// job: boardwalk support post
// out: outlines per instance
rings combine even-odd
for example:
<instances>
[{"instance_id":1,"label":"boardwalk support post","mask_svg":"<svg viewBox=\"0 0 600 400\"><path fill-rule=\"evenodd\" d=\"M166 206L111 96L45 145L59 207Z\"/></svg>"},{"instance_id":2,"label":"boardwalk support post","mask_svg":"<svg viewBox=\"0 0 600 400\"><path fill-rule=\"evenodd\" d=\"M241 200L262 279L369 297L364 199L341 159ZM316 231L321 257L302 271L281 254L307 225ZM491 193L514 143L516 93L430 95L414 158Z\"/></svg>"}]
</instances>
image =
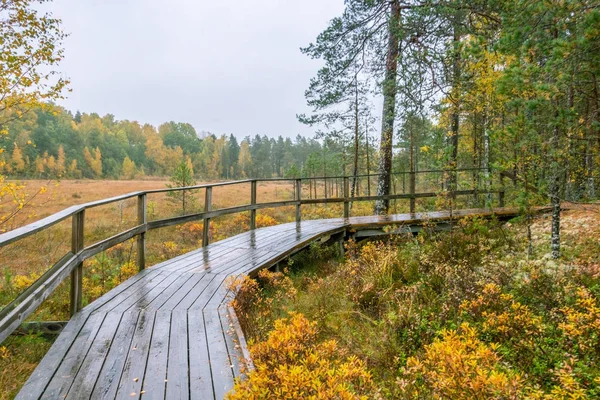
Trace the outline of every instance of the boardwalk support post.
<instances>
[{"instance_id":1,"label":"boardwalk support post","mask_svg":"<svg viewBox=\"0 0 600 400\"><path fill-rule=\"evenodd\" d=\"M301 190L302 188L301 179L296 179L295 183L296 187L296 202L297 200L296 209L296 222L299 223L301 222Z\"/></svg>"},{"instance_id":2,"label":"boardwalk support post","mask_svg":"<svg viewBox=\"0 0 600 400\"><path fill-rule=\"evenodd\" d=\"M210 218L203 218L203 231L202 246L204 247L208 246L209 242L210 222ZM212 187L206 187L205 196L205 212L210 212L212 208Z\"/></svg>"},{"instance_id":3,"label":"boardwalk support post","mask_svg":"<svg viewBox=\"0 0 600 400\"><path fill-rule=\"evenodd\" d=\"M71 272L70 293L70 311L71 317L82 308L82 286L83 266L83 262L79 262ZM73 254L79 253L84 247L84 231L85 209L83 209L72 216L72 237L71 250Z\"/></svg>"},{"instance_id":4,"label":"boardwalk support post","mask_svg":"<svg viewBox=\"0 0 600 400\"><path fill-rule=\"evenodd\" d=\"M146 236L145 230L137 236L137 262L139 270L142 271L145 267L145 234ZM138 196L137 207L137 214L138 225L144 225L147 223L146 214L147 200L147 196L145 193Z\"/></svg>"},{"instance_id":5,"label":"boardwalk support post","mask_svg":"<svg viewBox=\"0 0 600 400\"><path fill-rule=\"evenodd\" d=\"M344 189L343 193L344 197L344 218L349 218L349 182L348 177L344 177L343 180Z\"/></svg>"},{"instance_id":6,"label":"boardwalk support post","mask_svg":"<svg viewBox=\"0 0 600 400\"><path fill-rule=\"evenodd\" d=\"M252 206L256 206L257 202L257 180L252 180L251 183L251 204ZM253 208L250 211L250 229L252 230L256 229L256 210L257 209Z\"/></svg>"}]
</instances>

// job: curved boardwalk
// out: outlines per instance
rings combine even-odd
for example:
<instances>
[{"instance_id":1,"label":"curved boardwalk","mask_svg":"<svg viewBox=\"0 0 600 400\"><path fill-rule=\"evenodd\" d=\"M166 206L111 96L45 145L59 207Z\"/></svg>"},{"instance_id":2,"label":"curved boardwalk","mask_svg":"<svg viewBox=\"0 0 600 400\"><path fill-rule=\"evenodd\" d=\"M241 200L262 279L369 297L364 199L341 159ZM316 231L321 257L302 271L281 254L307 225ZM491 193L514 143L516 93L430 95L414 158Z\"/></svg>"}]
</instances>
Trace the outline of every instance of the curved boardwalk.
<instances>
[{"instance_id":1,"label":"curved boardwalk","mask_svg":"<svg viewBox=\"0 0 600 400\"><path fill-rule=\"evenodd\" d=\"M237 337L228 313L228 292L226 281L228 277L254 273L271 266L318 239L324 240L333 235L347 235L392 224L419 226L425 219L440 223L450 219L447 212L405 214L381 217L367 217L306 221L263 228L244 233L172 259L141 272L90 304L72 318L18 395L17 399L114 399L222 399L231 388L243 365L243 337ZM454 218L469 215L491 216L490 212L482 210L464 210L453 214ZM506 210L495 213L505 217L514 216L514 212Z\"/></svg>"}]
</instances>

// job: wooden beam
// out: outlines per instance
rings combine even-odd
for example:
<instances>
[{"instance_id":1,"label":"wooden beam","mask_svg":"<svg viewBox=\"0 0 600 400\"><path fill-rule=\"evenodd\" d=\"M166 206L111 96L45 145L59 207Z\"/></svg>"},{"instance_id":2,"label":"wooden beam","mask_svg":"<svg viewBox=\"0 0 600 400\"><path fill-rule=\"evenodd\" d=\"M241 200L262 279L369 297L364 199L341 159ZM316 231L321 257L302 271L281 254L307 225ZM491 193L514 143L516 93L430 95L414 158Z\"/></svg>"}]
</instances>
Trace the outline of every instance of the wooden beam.
<instances>
[{"instance_id":1,"label":"wooden beam","mask_svg":"<svg viewBox=\"0 0 600 400\"><path fill-rule=\"evenodd\" d=\"M82 308L82 289L83 267L83 260L81 260L71 272L70 293L70 311L71 317ZM71 252L74 254L78 254L84 247L84 234L85 208L72 216L72 237Z\"/></svg>"},{"instance_id":2,"label":"wooden beam","mask_svg":"<svg viewBox=\"0 0 600 400\"><path fill-rule=\"evenodd\" d=\"M343 182L343 187L344 207L344 218L349 218L349 195L350 197L349 190L349 181L348 177L344 177Z\"/></svg>"},{"instance_id":3,"label":"wooden beam","mask_svg":"<svg viewBox=\"0 0 600 400\"><path fill-rule=\"evenodd\" d=\"M301 222L301 202L302 180L300 179L296 179L295 183L296 187L296 202L297 200L296 209L296 222L299 223Z\"/></svg>"},{"instance_id":4,"label":"wooden beam","mask_svg":"<svg viewBox=\"0 0 600 400\"><path fill-rule=\"evenodd\" d=\"M145 229L137 237L137 261L138 267L140 271L145 269L145 236L146 234ZM147 201L147 194L142 194L138 196L137 209L137 217L138 225L146 225L147 219L146 215Z\"/></svg>"},{"instance_id":5,"label":"wooden beam","mask_svg":"<svg viewBox=\"0 0 600 400\"><path fill-rule=\"evenodd\" d=\"M251 206L256 206L257 198L257 181L255 178L251 183L251 196L250 202ZM256 229L256 210L257 209L253 208L250 211L250 229L252 230Z\"/></svg>"},{"instance_id":6,"label":"wooden beam","mask_svg":"<svg viewBox=\"0 0 600 400\"><path fill-rule=\"evenodd\" d=\"M208 246L209 242L210 226L210 218L206 217L205 216L203 224L203 231L202 246L204 247ZM208 186L210 187L206 187L205 198L205 212L207 213L211 211L212 207L212 187Z\"/></svg>"}]
</instances>

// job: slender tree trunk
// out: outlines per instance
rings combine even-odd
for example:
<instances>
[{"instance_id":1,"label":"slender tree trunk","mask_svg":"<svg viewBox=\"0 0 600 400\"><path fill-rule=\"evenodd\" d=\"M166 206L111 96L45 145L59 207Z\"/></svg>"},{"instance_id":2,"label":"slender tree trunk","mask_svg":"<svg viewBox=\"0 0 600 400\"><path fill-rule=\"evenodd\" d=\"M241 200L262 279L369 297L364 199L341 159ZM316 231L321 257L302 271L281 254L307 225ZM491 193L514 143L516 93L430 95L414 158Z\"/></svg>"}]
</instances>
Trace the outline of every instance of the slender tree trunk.
<instances>
[{"instance_id":1,"label":"slender tree trunk","mask_svg":"<svg viewBox=\"0 0 600 400\"><path fill-rule=\"evenodd\" d=\"M478 114L476 111L472 117L473 121L473 127L472 131L473 141L473 158L472 183L474 191L473 197L474 203L477 207L479 204L479 181L480 167L481 167L479 154L478 131Z\"/></svg>"},{"instance_id":2,"label":"slender tree trunk","mask_svg":"<svg viewBox=\"0 0 600 400\"><path fill-rule=\"evenodd\" d=\"M488 126L488 112L487 107L484 111L483 124L483 162L485 186L486 193L486 202L488 207L491 207L492 201L492 195L491 191L492 187L491 179L490 156L490 138Z\"/></svg>"},{"instance_id":3,"label":"slender tree trunk","mask_svg":"<svg viewBox=\"0 0 600 400\"><path fill-rule=\"evenodd\" d=\"M447 186L452 201L455 197L455 192L457 188L457 162L459 139L460 118L461 74L461 59L460 48L461 30L460 26L462 17L462 11L458 10L455 15L453 38L454 53L452 69L453 85L453 101L451 115L451 134L448 139L448 144L450 148L450 156L448 162L448 171Z\"/></svg>"},{"instance_id":4,"label":"slender tree trunk","mask_svg":"<svg viewBox=\"0 0 600 400\"><path fill-rule=\"evenodd\" d=\"M590 126L586 149L586 164L587 186L587 194L588 198L592 199L596 197L595 182L596 174L594 171L594 156L595 130L593 122ZM598 86L596 77L594 76L594 80L593 97L590 102L590 119L599 123L600 125L600 116L598 102L599 97L598 92ZM600 150L600 129L598 132L598 147Z\"/></svg>"},{"instance_id":5,"label":"slender tree trunk","mask_svg":"<svg viewBox=\"0 0 600 400\"><path fill-rule=\"evenodd\" d=\"M416 183L415 174L415 147L414 128L411 123L409 127L409 147L410 145L409 154L409 163L410 179L409 188L411 197L410 200L410 204L409 208L411 213L415 212L416 199L415 198Z\"/></svg>"},{"instance_id":6,"label":"slender tree trunk","mask_svg":"<svg viewBox=\"0 0 600 400\"><path fill-rule=\"evenodd\" d=\"M379 162L377 194L379 196L389 195L390 190L392 163L392 144L394 128L396 95L397 87L396 79L397 77L397 64L399 53L399 32L400 16L401 12L399 0L392 0L391 5L391 15L388 24L388 45L386 61L386 68L385 79L383 83L383 94L384 100L382 116L382 126L380 148L380 158ZM377 200L375 206L375 213L378 215L386 214L389 209L389 200Z\"/></svg>"},{"instance_id":7,"label":"slender tree trunk","mask_svg":"<svg viewBox=\"0 0 600 400\"><path fill-rule=\"evenodd\" d=\"M367 175L369 175L371 171L370 158L369 137L368 126L369 125L365 123L365 129L366 151L366 167ZM367 190L368 196L371 196L371 187L370 176L367 176Z\"/></svg>"},{"instance_id":8,"label":"slender tree trunk","mask_svg":"<svg viewBox=\"0 0 600 400\"><path fill-rule=\"evenodd\" d=\"M357 183L358 171L359 140L359 111L358 90L358 86L357 77L355 77L355 83L354 120L354 148L353 171L353 179L351 191L351 197L355 197Z\"/></svg>"},{"instance_id":9,"label":"slender tree trunk","mask_svg":"<svg viewBox=\"0 0 600 400\"><path fill-rule=\"evenodd\" d=\"M559 152L560 136L558 121L559 114L558 111L558 103L556 100L555 109L555 120L551 139L552 153L552 169L549 188L549 193L552 210L551 244L552 258L556 259L560 257L560 209L561 205L560 194L560 183Z\"/></svg>"}]
</instances>

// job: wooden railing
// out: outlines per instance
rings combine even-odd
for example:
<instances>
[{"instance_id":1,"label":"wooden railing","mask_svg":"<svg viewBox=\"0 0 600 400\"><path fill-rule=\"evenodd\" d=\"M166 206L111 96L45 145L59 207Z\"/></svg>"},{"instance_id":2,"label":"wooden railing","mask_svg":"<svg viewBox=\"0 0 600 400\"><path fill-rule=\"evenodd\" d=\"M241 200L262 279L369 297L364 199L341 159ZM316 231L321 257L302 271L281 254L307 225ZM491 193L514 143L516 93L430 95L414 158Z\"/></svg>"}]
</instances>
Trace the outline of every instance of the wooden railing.
<instances>
[{"instance_id":1,"label":"wooden railing","mask_svg":"<svg viewBox=\"0 0 600 400\"><path fill-rule=\"evenodd\" d=\"M74 206L32 223L0 235L0 248L47 229L71 217L71 250L9 304L0 310L0 343L22 324L25 319L70 275L70 310L72 316L82 308L82 290L83 264L85 260L116 245L136 237L137 261L140 271L146 267L146 233L152 230L199 220L203 221L202 246L208 246L211 219L220 216L250 211L250 229L256 229L256 214L259 209L290 206L295 206L295 220L301 222L301 206L311 204L343 203L343 217L349 218L351 202L366 201L408 199L410 203L410 212L415 213L415 199L437 197L439 192L416 192L414 184L417 174L446 172L431 170L430 171L404 172L393 174L396 179L408 177L410 181L409 190L384 196L371 195L371 184L367 185L366 193L350 196L350 184L354 177L343 176L288 179L284 178L256 179L206 184L188 187L140 191ZM85 216L86 210L137 197L137 225L110 237L87 246L84 242ZM152 221L148 221L147 198L150 194L197 190L205 189L204 211ZM250 203L245 205L212 210L212 188L250 183ZM293 200L288 200L257 203L257 185L261 182L276 182L279 181L293 182ZM481 190L476 187L452 191L454 196L498 193L499 197L499 206L504 206L504 188ZM322 198L313 194L313 190L321 181L324 185ZM309 184L310 198L302 198L302 184ZM356 179L376 179L376 175L358 175ZM477 169L463 169L456 172L477 172Z\"/></svg>"}]
</instances>

